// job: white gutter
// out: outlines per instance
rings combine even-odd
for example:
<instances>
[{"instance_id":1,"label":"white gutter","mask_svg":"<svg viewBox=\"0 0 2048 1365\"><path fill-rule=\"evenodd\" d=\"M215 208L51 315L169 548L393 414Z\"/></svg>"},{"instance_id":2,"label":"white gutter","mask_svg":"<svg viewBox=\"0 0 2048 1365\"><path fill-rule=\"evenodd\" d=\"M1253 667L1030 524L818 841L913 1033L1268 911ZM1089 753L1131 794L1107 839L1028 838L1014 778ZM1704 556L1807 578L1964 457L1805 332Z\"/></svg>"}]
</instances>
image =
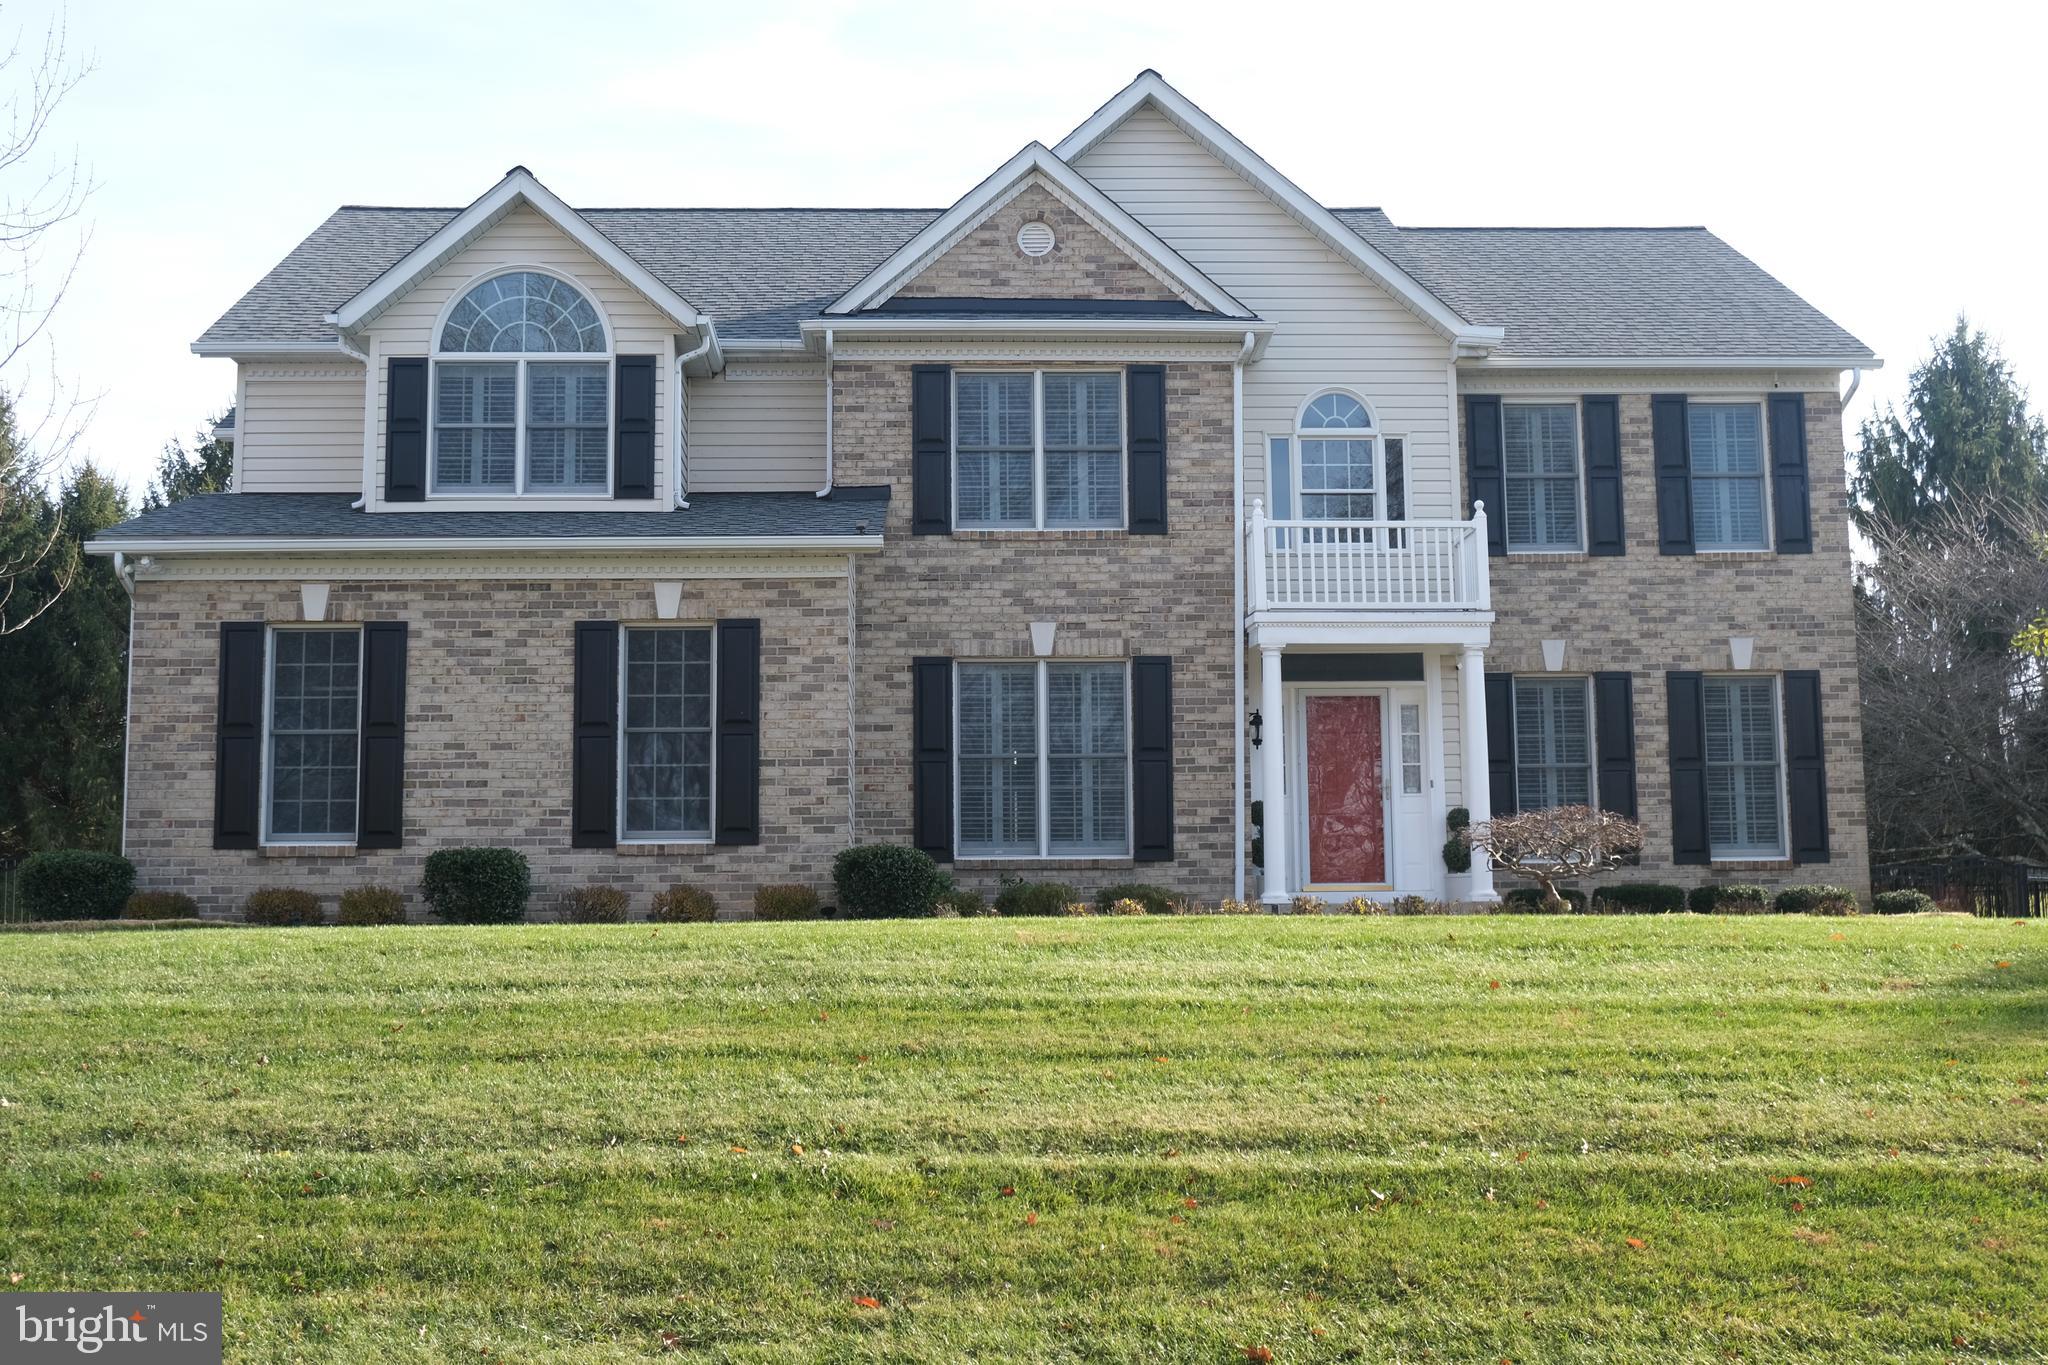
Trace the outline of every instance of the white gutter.
<instances>
[{"instance_id":1,"label":"white gutter","mask_svg":"<svg viewBox=\"0 0 2048 1365\"><path fill-rule=\"evenodd\" d=\"M834 318L831 325L839 332L856 335L996 335L1019 336L1060 335L1229 337L1234 338L1246 330L1243 320L1217 317L1141 318L1080 317L1076 318L1015 317L994 319L967 319L934 315ZM799 328L806 337L821 333L825 329L823 321L807 320ZM1249 330L1260 339L1270 335L1275 328L1269 323L1260 323Z\"/></svg>"},{"instance_id":2,"label":"white gutter","mask_svg":"<svg viewBox=\"0 0 2048 1365\"><path fill-rule=\"evenodd\" d=\"M117 551L112 555L112 566L119 582L131 600L135 591L135 568L128 563L124 553ZM131 605L131 630L132 628L132 603Z\"/></svg>"},{"instance_id":3,"label":"white gutter","mask_svg":"<svg viewBox=\"0 0 2048 1365\"><path fill-rule=\"evenodd\" d=\"M430 554L517 551L607 552L618 550L666 550L694 553L804 550L846 552L880 550L882 535L858 535L691 537L656 536L498 537L380 536L321 538L293 537L186 537L157 540L92 541L87 546L88 553L133 555L316 554L335 552L404 552Z\"/></svg>"},{"instance_id":4,"label":"white gutter","mask_svg":"<svg viewBox=\"0 0 2048 1365\"><path fill-rule=\"evenodd\" d=\"M1233 649L1234 722L1233 727L1233 836L1234 900L1243 901L1246 887L1245 814L1245 679L1243 521L1244 484L1243 369L1257 342L1253 332L1245 331L1241 353L1232 366L1233 390L1233 528L1233 613L1240 630Z\"/></svg>"},{"instance_id":5,"label":"white gutter","mask_svg":"<svg viewBox=\"0 0 2048 1365\"><path fill-rule=\"evenodd\" d=\"M702 342L691 351L677 356L675 364L675 382L676 396L672 445L671 495L674 508L686 511L688 507L684 461L686 457L687 381L684 369L687 364L712 352L716 346L715 322L707 314L703 319L705 326Z\"/></svg>"},{"instance_id":6,"label":"white gutter","mask_svg":"<svg viewBox=\"0 0 2048 1365\"><path fill-rule=\"evenodd\" d=\"M1743 369L1881 369L1882 361L1870 356L1761 356L1661 357L1619 356L1533 357L1494 355L1472 362L1475 368L1500 369L1613 369L1658 370L1700 369L1709 370Z\"/></svg>"},{"instance_id":7,"label":"white gutter","mask_svg":"<svg viewBox=\"0 0 2048 1365\"><path fill-rule=\"evenodd\" d=\"M362 363L365 370L366 393L375 387L371 361L368 354L354 347L343 334L337 333L335 345L342 353ZM362 510L366 504L368 493L368 482L371 472L371 462L365 459L365 486L361 494L350 506L350 510ZM246 420L246 414L238 413L237 418L238 423ZM366 430L366 452L372 447Z\"/></svg>"},{"instance_id":8,"label":"white gutter","mask_svg":"<svg viewBox=\"0 0 2048 1365\"><path fill-rule=\"evenodd\" d=\"M821 499L829 496L833 489L835 473L834 448L834 382L833 375L834 329L827 326L823 331L823 352L825 367L825 484L814 495Z\"/></svg>"}]
</instances>

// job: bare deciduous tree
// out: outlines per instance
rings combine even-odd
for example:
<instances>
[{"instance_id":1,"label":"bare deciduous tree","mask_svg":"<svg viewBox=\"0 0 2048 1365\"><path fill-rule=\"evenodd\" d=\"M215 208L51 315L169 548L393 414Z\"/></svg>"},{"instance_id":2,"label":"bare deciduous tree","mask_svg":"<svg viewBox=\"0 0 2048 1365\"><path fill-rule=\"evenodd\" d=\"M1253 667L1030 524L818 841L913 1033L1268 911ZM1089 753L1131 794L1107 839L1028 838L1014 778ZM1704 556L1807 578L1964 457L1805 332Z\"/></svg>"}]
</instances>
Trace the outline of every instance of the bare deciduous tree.
<instances>
[{"instance_id":1,"label":"bare deciduous tree","mask_svg":"<svg viewBox=\"0 0 2048 1365\"><path fill-rule=\"evenodd\" d=\"M1499 816L1472 829L1470 843L1484 851L1496 869L1537 882L1543 889L1545 910L1559 914L1568 908L1558 884L1612 870L1641 849L1644 836L1641 826L1621 816L1584 805L1570 805Z\"/></svg>"}]
</instances>

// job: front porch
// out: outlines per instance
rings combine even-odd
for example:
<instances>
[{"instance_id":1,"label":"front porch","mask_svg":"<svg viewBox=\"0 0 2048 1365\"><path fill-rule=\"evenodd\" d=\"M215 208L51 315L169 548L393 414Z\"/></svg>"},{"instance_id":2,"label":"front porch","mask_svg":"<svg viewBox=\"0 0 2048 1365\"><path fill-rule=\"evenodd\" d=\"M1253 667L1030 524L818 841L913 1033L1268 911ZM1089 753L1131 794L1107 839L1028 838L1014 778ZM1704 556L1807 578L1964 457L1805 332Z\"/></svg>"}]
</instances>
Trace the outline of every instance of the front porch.
<instances>
[{"instance_id":1,"label":"front porch","mask_svg":"<svg viewBox=\"0 0 2048 1365\"><path fill-rule=\"evenodd\" d=\"M1248 608L1245 626L1254 740L1251 798L1261 804L1259 898L1278 907L1305 893L1336 902L1355 896L1489 902L1497 899L1490 870L1477 859L1469 872L1451 873L1443 861L1447 815L1461 805L1475 825L1489 818L1489 754L1483 677L1492 615L1483 506L1468 521L1272 521L1255 502L1247 529Z\"/></svg>"}]
</instances>

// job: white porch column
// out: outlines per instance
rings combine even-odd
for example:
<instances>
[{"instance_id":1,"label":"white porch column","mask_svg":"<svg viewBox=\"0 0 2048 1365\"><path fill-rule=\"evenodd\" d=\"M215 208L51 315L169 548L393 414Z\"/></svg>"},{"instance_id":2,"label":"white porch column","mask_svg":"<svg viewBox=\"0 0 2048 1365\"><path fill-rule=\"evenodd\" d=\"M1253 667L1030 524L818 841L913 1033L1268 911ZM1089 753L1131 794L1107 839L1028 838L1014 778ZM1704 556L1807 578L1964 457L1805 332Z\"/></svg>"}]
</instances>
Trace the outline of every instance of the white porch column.
<instances>
[{"instance_id":1,"label":"white porch column","mask_svg":"<svg viewBox=\"0 0 2048 1365\"><path fill-rule=\"evenodd\" d=\"M1482 650L1469 646L1463 650L1460 665L1462 748L1464 763L1463 782L1466 808L1475 827L1490 819L1490 767ZM1472 898L1477 901L1497 901L1490 861L1479 849L1474 851L1470 880Z\"/></svg>"},{"instance_id":2,"label":"white porch column","mask_svg":"<svg viewBox=\"0 0 2048 1365\"><path fill-rule=\"evenodd\" d=\"M1262 777L1264 874L1261 898L1267 904L1285 905L1291 901L1291 883L1288 865L1292 827L1284 780L1286 746L1281 647L1261 646L1261 710L1263 719L1260 764Z\"/></svg>"}]
</instances>

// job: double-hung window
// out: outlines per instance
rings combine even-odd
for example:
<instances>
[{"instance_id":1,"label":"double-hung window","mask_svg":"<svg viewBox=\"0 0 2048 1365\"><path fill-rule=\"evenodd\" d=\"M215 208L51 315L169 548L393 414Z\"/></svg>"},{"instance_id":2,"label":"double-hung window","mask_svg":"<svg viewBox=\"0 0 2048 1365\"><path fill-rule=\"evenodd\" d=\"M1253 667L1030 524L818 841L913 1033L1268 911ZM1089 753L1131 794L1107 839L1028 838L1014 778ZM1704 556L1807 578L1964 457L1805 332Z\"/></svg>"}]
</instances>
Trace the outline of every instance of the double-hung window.
<instances>
[{"instance_id":1,"label":"double-hung window","mask_svg":"<svg viewBox=\"0 0 2048 1365\"><path fill-rule=\"evenodd\" d=\"M360 726L360 633L355 629L280 628L272 631L268 688L266 838L275 843L345 843L354 839L357 830L358 754Z\"/></svg>"},{"instance_id":2,"label":"double-hung window","mask_svg":"<svg viewBox=\"0 0 2048 1365\"><path fill-rule=\"evenodd\" d=\"M457 301L440 326L433 365L431 492L437 495L498 495L604 496L611 488L613 366L604 325L591 301L567 282L535 271L512 271L485 279Z\"/></svg>"},{"instance_id":3,"label":"double-hung window","mask_svg":"<svg viewBox=\"0 0 2048 1365\"><path fill-rule=\"evenodd\" d=\"M1577 405L1506 403L1502 405L1507 550L1511 552L1575 551L1582 548Z\"/></svg>"},{"instance_id":4,"label":"double-hung window","mask_svg":"<svg viewBox=\"0 0 2048 1365\"><path fill-rule=\"evenodd\" d=\"M627 840L708 839L711 833L712 763L712 631L707 628L628 628L624 631L621 742L622 834Z\"/></svg>"},{"instance_id":5,"label":"double-hung window","mask_svg":"<svg viewBox=\"0 0 2048 1365\"><path fill-rule=\"evenodd\" d=\"M1126 440L1123 375L1108 371L1053 371L1003 372L965 370L954 374L954 476L957 526L963 529L1116 528L1123 526Z\"/></svg>"},{"instance_id":6,"label":"double-hung window","mask_svg":"<svg viewBox=\"0 0 2048 1365\"><path fill-rule=\"evenodd\" d=\"M1377 442L1369 413L1359 401L1343 393L1324 393L1305 406L1298 423L1298 483L1300 518L1312 520L1373 520L1378 517L1380 484L1377 474Z\"/></svg>"},{"instance_id":7,"label":"double-hung window","mask_svg":"<svg viewBox=\"0 0 2048 1365\"><path fill-rule=\"evenodd\" d=\"M1761 406L1753 402L1731 403L1688 402L1687 407L1694 541L1699 551L1769 549L1765 446Z\"/></svg>"},{"instance_id":8,"label":"double-hung window","mask_svg":"<svg viewBox=\"0 0 2048 1365\"><path fill-rule=\"evenodd\" d=\"M956 678L957 848L962 857L1021 856L1125 856L1130 850L1128 670L1124 664L1091 662L959 663Z\"/></svg>"},{"instance_id":9,"label":"double-hung window","mask_svg":"<svg viewBox=\"0 0 2048 1365\"><path fill-rule=\"evenodd\" d=\"M1769 677L1707 677L1703 683L1703 701L1710 856L1717 859L1779 858L1784 854L1781 788L1781 758L1776 678Z\"/></svg>"},{"instance_id":10,"label":"double-hung window","mask_svg":"<svg viewBox=\"0 0 2048 1365\"><path fill-rule=\"evenodd\" d=\"M1529 811L1572 805L1592 805L1593 750L1588 678L1538 679L1517 676L1513 682L1514 699L1516 800L1520 810Z\"/></svg>"}]
</instances>

